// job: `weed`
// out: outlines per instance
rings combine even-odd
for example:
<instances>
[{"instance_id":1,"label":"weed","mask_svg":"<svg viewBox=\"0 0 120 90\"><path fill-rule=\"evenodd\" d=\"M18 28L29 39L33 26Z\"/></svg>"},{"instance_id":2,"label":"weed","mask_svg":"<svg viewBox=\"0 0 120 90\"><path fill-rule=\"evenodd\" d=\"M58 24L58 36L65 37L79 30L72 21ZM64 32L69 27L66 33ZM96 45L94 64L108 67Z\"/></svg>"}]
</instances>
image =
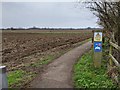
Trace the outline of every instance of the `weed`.
<instances>
[{"instance_id":1,"label":"weed","mask_svg":"<svg viewBox=\"0 0 120 90\"><path fill-rule=\"evenodd\" d=\"M31 72L26 72L22 70L14 70L16 71L12 71L8 73L8 78L7 76L8 80L8 83L9 87L15 86L16 87L22 86L20 85L23 84L23 83L19 83L24 81L24 83L29 80L35 75Z\"/></svg>"},{"instance_id":2,"label":"weed","mask_svg":"<svg viewBox=\"0 0 120 90\"><path fill-rule=\"evenodd\" d=\"M77 88L116 88L116 85L114 85L111 79L110 80L106 74L106 68L107 70L105 63L102 63L102 67L100 68L94 68L93 62L92 59L92 51L88 52L90 53L87 53L80 58L78 62L74 65L74 74L73 78L74 82L74 86Z\"/></svg>"}]
</instances>

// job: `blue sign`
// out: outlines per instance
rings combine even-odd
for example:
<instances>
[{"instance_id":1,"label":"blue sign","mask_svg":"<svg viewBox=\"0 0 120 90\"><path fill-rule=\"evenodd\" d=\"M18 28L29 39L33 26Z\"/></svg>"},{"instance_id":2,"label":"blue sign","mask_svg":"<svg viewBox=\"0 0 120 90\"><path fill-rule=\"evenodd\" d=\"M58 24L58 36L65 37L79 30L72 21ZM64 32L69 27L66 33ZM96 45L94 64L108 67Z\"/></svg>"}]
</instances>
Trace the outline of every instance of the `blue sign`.
<instances>
[{"instance_id":1,"label":"blue sign","mask_svg":"<svg viewBox=\"0 0 120 90\"><path fill-rule=\"evenodd\" d=\"M94 52L102 52L102 42L94 42Z\"/></svg>"}]
</instances>

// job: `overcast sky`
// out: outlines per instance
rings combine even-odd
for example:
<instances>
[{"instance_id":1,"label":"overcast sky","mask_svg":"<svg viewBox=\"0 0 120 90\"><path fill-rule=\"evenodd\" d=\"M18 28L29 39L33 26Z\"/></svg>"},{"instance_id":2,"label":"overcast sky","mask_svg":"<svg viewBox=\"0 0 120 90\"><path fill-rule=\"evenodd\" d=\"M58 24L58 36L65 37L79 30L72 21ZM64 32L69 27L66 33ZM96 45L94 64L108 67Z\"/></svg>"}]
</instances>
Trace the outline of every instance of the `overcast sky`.
<instances>
[{"instance_id":1,"label":"overcast sky","mask_svg":"<svg viewBox=\"0 0 120 90\"><path fill-rule=\"evenodd\" d=\"M97 19L92 13L89 9L85 8L85 5L81 4L80 4L77 2L9 2L5 2L3 3L2 4L2 26L3 28L10 27L30 27L34 26L39 27L53 27L58 28L56 27L65 28L79 28L94 27L98 27L97 23L96 25Z\"/></svg>"}]
</instances>

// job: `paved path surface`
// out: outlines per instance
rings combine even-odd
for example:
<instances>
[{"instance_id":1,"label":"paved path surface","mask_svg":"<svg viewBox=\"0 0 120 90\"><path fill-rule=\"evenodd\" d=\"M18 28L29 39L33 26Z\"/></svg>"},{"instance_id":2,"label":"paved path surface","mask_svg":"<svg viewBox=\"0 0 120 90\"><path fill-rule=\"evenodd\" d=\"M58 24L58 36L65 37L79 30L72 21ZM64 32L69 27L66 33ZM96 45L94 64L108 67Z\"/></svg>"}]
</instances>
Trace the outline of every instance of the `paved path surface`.
<instances>
[{"instance_id":1,"label":"paved path surface","mask_svg":"<svg viewBox=\"0 0 120 90\"><path fill-rule=\"evenodd\" d=\"M30 87L35 88L72 88L73 84L72 86L72 72L73 66L78 58L86 52L89 51L90 48L92 44L91 42L88 42L68 52L57 59L55 60L47 66L45 70L42 74L37 76L30 84Z\"/></svg>"}]
</instances>

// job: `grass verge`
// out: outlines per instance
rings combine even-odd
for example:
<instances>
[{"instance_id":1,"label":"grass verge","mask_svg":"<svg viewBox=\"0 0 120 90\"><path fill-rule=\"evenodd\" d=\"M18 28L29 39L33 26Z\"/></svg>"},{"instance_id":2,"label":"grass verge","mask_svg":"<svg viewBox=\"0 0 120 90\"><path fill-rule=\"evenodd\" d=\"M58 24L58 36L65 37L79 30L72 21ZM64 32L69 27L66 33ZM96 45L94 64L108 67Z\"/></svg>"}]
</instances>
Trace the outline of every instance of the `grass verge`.
<instances>
[{"instance_id":1,"label":"grass verge","mask_svg":"<svg viewBox=\"0 0 120 90\"><path fill-rule=\"evenodd\" d=\"M36 63L29 64L31 65L29 66L35 67L39 67L43 65L47 64L55 58L54 56L50 55L46 56L48 57L42 58Z\"/></svg>"},{"instance_id":2,"label":"grass verge","mask_svg":"<svg viewBox=\"0 0 120 90\"><path fill-rule=\"evenodd\" d=\"M22 86L23 83L20 83L24 81L25 82L29 81L30 79L32 79L33 76L35 75L32 72L26 72L22 70L16 70L16 71L13 71L8 73L8 83L9 83L9 87L14 87L15 86L15 87L19 87ZM29 75L28 74L29 74ZM28 76L27 76L28 75Z\"/></svg>"},{"instance_id":3,"label":"grass verge","mask_svg":"<svg viewBox=\"0 0 120 90\"><path fill-rule=\"evenodd\" d=\"M79 60L74 66L74 75L73 73L74 87L77 88L116 88L117 86L113 84L112 80L109 78L108 77L106 73L107 69L106 71L107 68L103 60L101 68L94 68L92 60L92 49L91 51L82 56Z\"/></svg>"}]
</instances>

